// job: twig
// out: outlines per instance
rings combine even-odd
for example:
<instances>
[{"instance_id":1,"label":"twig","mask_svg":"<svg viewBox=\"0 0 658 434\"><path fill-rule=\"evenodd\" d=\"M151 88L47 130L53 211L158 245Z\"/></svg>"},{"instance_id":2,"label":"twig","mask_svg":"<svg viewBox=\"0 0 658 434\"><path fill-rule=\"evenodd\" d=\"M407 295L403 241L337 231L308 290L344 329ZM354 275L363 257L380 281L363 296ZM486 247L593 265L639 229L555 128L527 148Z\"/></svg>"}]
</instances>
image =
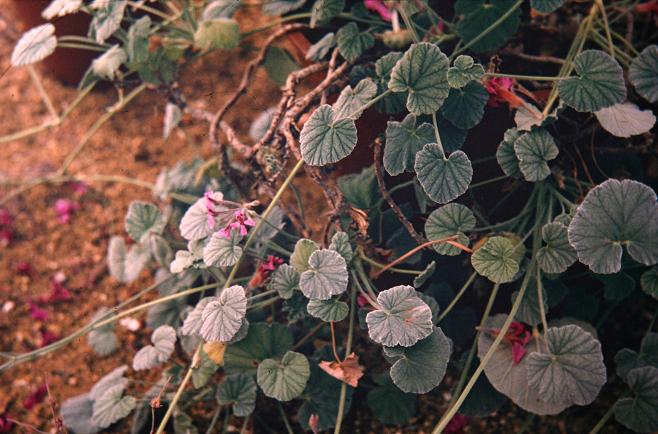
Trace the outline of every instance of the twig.
<instances>
[{"instance_id":1,"label":"twig","mask_svg":"<svg viewBox=\"0 0 658 434\"><path fill-rule=\"evenodd\" d=\"M382 168L381 153L382 144L380 138L377 138L374 142L374 161L375 173L377 181L383 197L391 208L399 220L414 240L420 245L425 243L428 241L418 233L414 228L411 222L406 217L395 201L393 199L387 189L384 180Z\"/></svg>"}]
</instances>

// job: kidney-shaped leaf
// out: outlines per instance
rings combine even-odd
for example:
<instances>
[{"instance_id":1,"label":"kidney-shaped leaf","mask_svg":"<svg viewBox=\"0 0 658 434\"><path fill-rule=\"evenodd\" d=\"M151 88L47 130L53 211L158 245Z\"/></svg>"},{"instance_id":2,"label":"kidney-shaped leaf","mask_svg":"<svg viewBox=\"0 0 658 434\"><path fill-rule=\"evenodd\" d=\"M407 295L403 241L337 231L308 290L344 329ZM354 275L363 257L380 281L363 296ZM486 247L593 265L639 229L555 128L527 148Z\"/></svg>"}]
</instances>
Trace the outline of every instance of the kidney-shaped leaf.
<instances>
[{"instance_id":1,"label":"kidney-shaped leaf","mask_svg":"<svg viewBox=\"0 0 658 434\"><path fill-rule=\"evenodd\" d=\"M187 210L181 219L180 230L182 237L189 241L202 239L210 236L213 232L213 227L209 225L207 208L205 198L200 198L191 206Z\"/></svg>"},{"instance_id":2,"label":"kidney-shaped leaf","mask_svg":"<svg viewBox=\"0 0 658 434\"><path fill-rule=\"evenodd\" d=\"M550 169L547 163L557 157L558 153L558 149L552 136L547 130L540 128L524 133L514 141L514 149L518 162L519 168L526 180L532 182L541 181L550 175Z\"/></svg>"},{"instance_id":3,"label":"kidney-shaped leaf","mask_svg":"<svg viewBox=\"0 0 658 434\"><path fill-rule=\"evenodd\" d=\"M271 290L276 290L279 296L284 299L290 299L293 295L294 291L299 289L299 283L300 275L291 265L285 264L281 264L272 274L267 288Z\"/></svg>"},{"instance_id":4,"label":"kidney-shaped leaf","mask_svg":"<svg viewBox=\"0 0 658 434\"><path fill-rule=\"evenodd\" d=\"M19 66L31 64L40 61L47 57L55 51L57 44L57 39L55 35L55 28L52 24L47 23L31 29L22 35L12 52L11 59L12 66Z\"/></svg>"},{"instance_id":5,"label":"kidney-shaped leaf","mask_svg":"<svg viewBox=\"0 0 658 434\"><path fill-rule=\"evenodd\" d=\"M527 411L541 415L553 415L561 412L568 406L558 403L547 403L541 400L537 388L529 386L527 371L527 355L517 363L515 363L511 345L504 338L495 350L484 369L485 375L495 389L508 397L517 405ZM491 347L495 339L495 334L481 332L478 337L478 358L483 359ZM485 324L485 328L492 329L500 329L508 316L504 314L498 314L488 319ZM532 338L525 347L530 350L536 347L536 342Z\"/></svg>"},{"instance_id":6,"label":"kidney-shaped leaf","mask_svg":"<svg viewBox=\"0 0 658 434\"><path fill-rule=\"evenodd\" d=\"M308 263L309 269L301 273L299 285L302 292L308 298L320 300L327 300L333 295L339 294L343 292L347 289L348 279L347 265L345 259L338 253L332 250L322 249L314 252L310 255Z\"/></svg>"},{"instance_id":7,"label":"kidney-shaped leaf","mask_svg":"<svg viewBox=\"0 0 658 434\"><path fill-rule=\"evenodd\" d=\"M461 195L466 191L472 179L473 171L471 163L466 154L461 151L454 151L447 159L440 146L434 143L428 143L416 154L415 167L417 177L423 189L432 200L438 203L447 203Z\"/></svg>"},{"instance_id":8,"label":"kidney-shaped leaf","mask_svg":"<svg viewBox=\"0 0 658 434\"><path fill-rule=\"evenodd\" d=\"M401 424L405 422L415 415L417 398L415 394L408 394L403 392L392 383L391 379L381 374L380 378L374 378L379 385L368 392L367 397L368 406L378 420L385 424Z\"/></svg>"},{"instance_id":9,"label":"kidney-shaped leaf","mask_svg":"<svg viewBox=\"0 0 658 434\"><path fill-rule=\"evenodd\" d=\"M633 60L629 69L629 79L639 94L645 98L649 102L654 103L658 101L658 45L650 45L643 50L638 57Z\"/></svg>"},{"instance_id":10,"label":"kidney-shaped leaf","mask_svg":"<svg viewBox=\"0 0 658 434\"><path fill-rule=\"evenodd\" d=\"M124 391L125 385L120 384L111 387L105 391L105 393L94 401L93 407L92 422L100 428L106 428L121 419L127 416L136 406L136 401L134 397L130 396L122 396Z\"/></svg>"},{"instance_id":11,"label":"kidney-shaped leaf","mask_svg":"<svg viewBox=\"0 0 658 434\"><path fill-rule=\"evenodd\" d=\"M161 234L167 222L156 205L150 203L139 201L132 201L125 218L125 230L132 239L137 242L141 242L151 233Z\"/></svg>"},{"instance_id":12,"label":"kidney-shaped leaf","mask_svg":"<svg viewBox=\"0 0 658 434\"><path fill-rule=\"evenodd\" d=\"M186 316L180 333L184 336L189 336L194 335L199 333L203 323L202 316L203 311L208 303L216 299L216 297L205 297L198 301L195 307Z\"/></svg>"},{"instance_id":13,"label":"kidney-shaped leaf","mask_svg":"<svg viewBox=\"0 0 658 434\"><path fill-rule=\"evenodd\" d=\"M282 401L289 401L301 395L310 376L310 368L308 360L304 355L293 351L287 351L280 361L269 359L264 360L258 367L257 374L257 381L266 396Z\"/></svg>"},{"instance_id":14,"label":"kidney-shaped leaf","mask_svg":"<svg viewBox=\"0 0 658 434\"><path fill-rule=\"evenodd\" d=\"M107 262L110 275L123 283L128 283L136 279L141 271L148 262L151 256L149 250L145 247L139 244L133 244L126 252L126 246L122 236L113 236L110 240L108 250Z\"/></svg>"},{"instance_id":15,"label":"kidney-shaped leaf","mask_svg":"<svg viewBox=\"0 0 658 434\"><path fill-rule=\"evenodd\" d=\"M91 330L87 336L87 341L95 353L101 356L106 356L114 352L118 345L117 338L114 329L114 323L110 323ZM93 317L92 322L94 322L110 317L111 315L108 308L101 308Z\"/></svg>"},{"instance_id":16,"label":"kidney-shaped leaf","mask_svg":"<svg viewBox=\"0 0 658 434\"><path fill-rule=\"evenodd\" d=\"M523 175L519 167L519 160L515 152L514 145L515 141L524 133L515 128L511 128L505 132L503 141L500 143L496 152L496 158L499 165L506 175L515 178L520 179Z\"/></svg>"},{"instance_id":17,"label":"kidney-shaped leaf","mask_svg":"<svg viewBox=\"0 0 658 434\"><path fill-rule=\"evenodd\" d=\"M516 0L458 0L455 4L455 13L463 16L456 26L457 33L467 44L477 37L486 29L493 26L492 30L483 38L471 45L471 49L476 52L492 51L503 46L509 37L515 33L519 25L520 12L519 8L515 8ZM504 16L508 16L496 26L492 25L499 22Z\"/></svg>"},{"instance_id":18,"label":"kidney-shaped leaf","mask_svg":"<svg viewBox=\"0 0 658 434\"><path fill-rule=\"evenodd\" d=\"M655 115L649 110L641 110L634 104L626 102L617 104L600 110L594 113L604 129L616 136L626 138L648 132L655 125L656 119Z\"/></svg>"},{"instance_id":19,"label":"kidney-shaped leaf","mask_svg":"<svg viewBox=\"0 0 658 434\"><path fill-rule=\"evenodd\" d=\"M336 42L340 53L347 61L352 62L356 61L363 53L374 45L374 38L369 32L360 32L356 23L351 22L338 30L336 34Z\"/></svg>"},{"instance_id":20,"label":"kidney-shaped leaf","mask_svg":"<svg viewBox=\"0 0 658 434\"><path fill-rule=\"evenodd\" d=\"M480 64L475 64L473 58L467 55L460 55L453 61L453 66L449 68L447 75L449 85L454 88L462 88L472 81L479 81L484 75L484 67Z\"/></svg>"},{"instance_id":21,"label":"kidney-shaped leaf","mask_svg":"<svg viewBox=\"0 0 658 434\"><path fill-rule=\"evenodd\" d=\"M358 82L354 88L348 85L341 92L338 99L332 107L334 119L349 119L356 120L362 115L362 107L366 105L377 93L377 86L370 78L366 78Z\"/></svg>"},{"instance_id":22,"label":"kidney-shaped leaf","mask_svg":"<svg viewBox=\"0 0 658 434\"><path fill-rule=\"evenodd\" d=\"M577 256L573 247L569 244L567 227L558 222L552 222L543 226L542 231L542 238L547 244L540 248L537 254L538 263L543 271L550 273L562 273L577 260Z\"/></svg>"},{"instance_id":23,"label":"kidney-shaped leaf","mask_svg":"<svg viewBox=\"0 0 658 434\"><path fill-rule=\"evenodd\" d=\"M622 349L616 354L614 359L616 366L616 373L620 378L625 379L630 371L638 367L651 366L658 368L658 333L651 332L646 334L642 340L639 353L626 348Z\"/></svg>"},{"instance_id":24,"label":"kidney-shaped leaf","mask_svg":"<svg viewBox=\"0 0 658 434\"><path fill-rule=\"evenodd\" d=\"M376 342L386 346L392 347L400 345L406 347L412 346L420 340L430 335L433 331L432 314L430 307L419 297L413 287L401 285L383 291L378 294L377 300L379 308L367 314L366 321L370 338Z\"/></svg>"},{"instance_id":25,"label":"kidney-shaped leaf","mask_svg":"<svg viewBox=\"0 0 658 434\"><path fill-rule=\"evenodd\" d=\"M637 368L629 372L626 381L631 389L634 396L620 399L615 406L615 419L622 424L635 432L642 433L651 433L658 430L658 368L651 366L646 367Z\"/></svg>"},{"instance_id":26,"label":"kidney-shaped leaf","mask_svg":"<svg viewBox=\"0 0 658 434\"><path fill-rule=\"evenodd\" d=\"M227 342L231 340L241 328L246 312L247 300L244 288L238 285L235 285L223 290L219 296L205 305L202 314L202 324L199 333L204 340L218 342Z\"/></svg>"},{"instance_id":27,"label":"kidney-shaped leaf","mask_svg":"<svg viewBox=\"0 0 658 434\"><path fill-rule=\"evenodd\" d=\"M325 104L316 109L303 126L300 136L301 151L304 161L308 164L314 166L322 166L339 161L352 153L357 141L357 132L354 120L347 118L335 119L332 107Z\"/></svg>"},{"instance_id":28,"label":"kidney-shaped leaf","mask_svg":"<svg viewBox=\"0 0 658 434\"><path fill-rule=\"evenodd\" d=\"M517 246L517 241L503 236L494 236L486 240L484 244L471 255L471 262L476 271L481 275L496 283L504 283L512 281L519 270L519 264L522 257L524 249L523 245Z\"/></svg>"},{"instance_id":29,"label":"kidney-shaped leaf","mask_svg":"<svg viewBox=\"0 0 658 434\"><path fill-rule=\"evenodd\" d=\"M252 376L245 374L234 374L226 377L224 381L217 387L217 396L218 402L222 405L231 405L234 414L239 417L247 417L254 411L256 398L257 388Z\"/></svg>"},{"instance_id":30,"label":"kidney-shaped leaf","mask_svg":"<svg viewBox=\"0 0 658 434\"><path fill-rule=\"evenodd\" d=\"M338 231L332 236L330 244L329 249L337 252L345 259L346 263L350 263L354 255L348 234L344 232Z\"/></svg>"},{"instance_id":31,"label":"kidney-shaped leaf","mask_svg":"<svg viewBox=\"0 0 658 434\"><path fill-rule=\"evenodd\" d=\"M537 389L541 400L550 404L567 405L587 405L594 401L606 381L606 370L603 360L600 342L588 332L576 325L572 324L560 327L550 327L545 334L547 352L533 352L527 356L527 369L529 386Z\"/></svg>"},{"instance_id":32,"label":"kidney-shaped leaf","mask_svg":"<svg viewBox=\"0 0 658 434\"><path fill-rule=\"evenodd\" d=\"M585 50L574 59L574 67L577 77L572 77L558 82L558 92L561 99L569 106L580 112L594 112L621 102L626 98L626 89L621 66L608 54L599 50Z\"/></svg>"},{"instance_id":33,"label":"kidney-shaped leaf","mask_svg":"<svg viewBox=\"0 0 658 434\"><path fill-rule=\"evenodd\" d=\"M294 269L300 273L309 269L309 259L312 253L319 249L319 246L313 241L309 239L301 238L296 243L294 248L293 253L290 258L290 265L294 267Z\"/></svg>"},{"instance_id":34,"label":"kidney-shaped leaf","mask_svg":"<svg viewBox=\"0 0 658 434\"><path fill-rule=\"evenodd\" d=\"M346 317L349 312L349 308L347 304L335 298L333 298L326 300L319 300L311 299L307 305L307 310L310 315L326 322L339 322L346 318Z\"/></svg>"},{"instance_id":35,"label":"kidney-shaped leaf","mask_svg":"<svg viewBox=\"0 0 658 434\"><path fill-rule=\"evenodd\" d=\"M641 276L640 284L643 291L654 298L658 299L658 267L654 267L644 272Z\"/></svg>"},{"instance_id":36,"label":"kidney-shaped leaf","mask_svg":"<svg viewBox=\"0 0 658 434\"><path fill-rule=\"evenodd\" d=\"M252 374L256 372L256 367L258 363L267 358L280 358L293 344L293 336L289 327L276 323L269 325L265 323L255 323L250 325L247 335L244 339L234 344L228 346L225 354L224 365L225 370L229 373L234 373L239 372Z\"/></svg>"},{"instance_id":37,"label":"kidney-shaped leaf","mask_svg":"<svg viewBox=\"0 0 658 434\"><path fill-rule=\"evenodd\" d=\"M441 108L441 112L446 119L456 127L462 129L470 129L477 125L481 120L484 114L484 109L489 99L489 95L485 88L478 82L472 81L461 88L451 88L448 97Z\"/></svg>"},{"instance_id":38,"label":"kidney-shaped leaf","mask_svg":"<svg viewBox=\"0 0 658 434\"><path fill-rule=\"evenodd\" d=\"M457 241L461 244L468 245L469 239L463 232L471 230L476 226L476 221L475 217L470 209L462 204L450 203L435 209L429 216L425 224L425 231L426 235L429 240L437 240L455 235L458 235ZM453 256L461 253L461 249L446 243L436 244L432 247L440 254Z\"/></svg>"},{"instance_id":39,"label":"kidney-shaped leaf","mask_svg":"<svg viewBox=\"0 0 658 434\"><path fill-rule=\"evenodd\" d=\"M64 426L76 433L85 434L94 434L102 430L92 421L93 407L94 401L90 398L88 394L83 394L67 399L62 403L60 412Z\"/></svg>"},{"instance_id":40,"label":"kidney-shaped leaf","mask_svg":"<svg viewBox=\"0 0 658 434\"><path fill-rule=\"evenodd\" d=\"M410 393L427 393L436 387L443 380L452 350L452 344L439 327L435 327L432 333L409 348L399 347L391 348L385 347L384 351L386 355L393 363L390 369L390 375L395 385L405 392Z\"/></svg>"},{"instance_id":41,"label":"kidney-shaped leaf","mask_svg":"<svg viewBox=\"0 0 658 434\"><path fill-rule=\"evenodd\" d=\"M591 190L577 209L568 229L569 242L576 250L579 260L590 267L595 273L608 274L619 272L621 268L622 246L625 246L627 251L633 259L645 265L652 265L658 262L658 205L656 201L656 193L649 187L636 181L610 179Z\"/></svg>"},{"instance_id":42,"label":"kidney-shaped leaf","mask_svg":"<svg viewBox=\"0 0 658 434\"><path fill-rule=\"evenodd\" d=\"M168 325L162 325L153 331L151 338L152 345L148 345L140 349L135 356L133 360L133 369L137 371L139 370L150 369L168 360L175 348L176 336L176 332L174 328Z\"/></svg>"},{"instance_id":43,"label":"kidney-shaped leaf","mask_svg":"<svg viewBox=\"0 0 658 434\"><path fill-rule=\"evenodd\" d=\"M413 172L415 159L417 153L425 144L433 142L435 138L432 125L426 123L416 126L416 115L409 113L401 122L395 121L390 121L387 123L385 144L383 161L384 167L389 174L393 176L397 175L405 171Z\"/></svg>"},{"instance_id":44,"label":"kidney-shaped leaf","mask_svg":"<svg viewBox=\"0 0 658 434\"><path fill-rule=\"evenodd\" d=\"M212 236L203 250L203 258L204 262L207 266L220 267L225 267L235 265L243 254L243 249L238 245L242 237L237 231L232 230L229 238L225 238L220 232L215 232Z\"/></svg>"},{"instance_id":45,"label":"kidney-shaped leaf","mask_svg":"<svg viewBox=\"0 0 658 434\"><path fill-rule=\"evenodd\" d=\"M447 79L447 72L449 65L449 60L439 47L433 44L423 42L412 45L392 69L388 87L394 92L408 92L406 107L412 113L417 115L434 113L439 109L448 96L450 88Z\"/></svg>"}]
</instances>

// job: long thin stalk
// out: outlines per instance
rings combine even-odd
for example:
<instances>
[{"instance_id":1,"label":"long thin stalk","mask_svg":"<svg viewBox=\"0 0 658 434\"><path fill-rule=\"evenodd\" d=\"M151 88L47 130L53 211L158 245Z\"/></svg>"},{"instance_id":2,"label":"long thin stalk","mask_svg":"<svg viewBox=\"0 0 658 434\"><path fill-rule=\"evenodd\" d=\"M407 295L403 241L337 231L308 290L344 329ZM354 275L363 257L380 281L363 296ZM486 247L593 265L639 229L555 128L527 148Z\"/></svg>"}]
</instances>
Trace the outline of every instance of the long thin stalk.
<instances>
[{"instance_id":1,"label":"long thin stalk","mask_svg":"<svg viewBox=\"0 0 658 434\"><path fill-rule=\"evenodd\" d=\"M614 413L614 412L617 402L615 402L602 417L589 433L590 434L596 434L601 431L607 422Z\"/></svg>"},{"instance_id":2,"label":"long thin stalk","mask_svg":"<svg viewBox=\"0 0 658 434\"><path fill-rule=\"evenodd\" d=\"M438 318L437 322L439 322L446 317L460 299L476 278L477 274L476 272L473 272L466 281L447 307L443 310L441 314Z\"/></svg>"},{"instance_id":3,"label":"long thin stalk","mask_svg":"<svg viewBox=\"0 0 658 434\"><path fill-rule=\"evenodd\" d=\"M352 351L353 336L355 319L356 301L356 287L354 284L351 289L350 304L350 314L347 339L345 347L345 358L347 358ZM338 410L336 418L334 434L339 434L341 429L345 409L347 389L347 384L342 381Z\"/></svg>"},{"instance_id":4,"label":"long thin stalk","mask_svg":"<svg viewBox=\"0 0 658 434\"><path fill-rule=\"evenodd\" d=\"M245 243L244 248L245 252L257 234L270 214L297 173L304 166L304 161L300 159L296 164L282 184L252 231L250 233ZM167 423L171 417L176 406L182 395L183 391L187 385L191 377L193 371L198 365L198 355L202 347L202 343L198 347L192 362L188 368L186 374L178 388L155 434L163 434L165 428ZM230 286L237 273L243 259L245 256L244 254L239 257L237 262L233 267L223 287Z\"/></svg>"}]
</instances>

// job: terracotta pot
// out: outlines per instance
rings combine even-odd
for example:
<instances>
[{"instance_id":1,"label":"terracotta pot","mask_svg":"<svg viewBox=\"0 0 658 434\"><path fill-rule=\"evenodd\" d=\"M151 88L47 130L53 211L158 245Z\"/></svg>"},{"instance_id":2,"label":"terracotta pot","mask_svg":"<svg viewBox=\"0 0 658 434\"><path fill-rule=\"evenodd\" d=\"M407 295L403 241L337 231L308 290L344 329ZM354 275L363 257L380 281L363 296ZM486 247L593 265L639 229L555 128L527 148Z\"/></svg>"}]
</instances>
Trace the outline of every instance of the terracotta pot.
<instances>
[{"instance_id":1,"label":"terracotta pot","mask_svg":"<svg viewBox=\"0 0 658 434\"><path fill-rule=\"evenodd\" d=\"M77 85L92 61L99 53L85 50L66 48L57 48L54 53L45 59L39 64L42 69L65 84ZM9 10L15 18L21 31L25 31L47 22L41 17L41 13L49 4L51 0L10 0L9 5ZM77 13L57 18L51 21L56 26L56 36L71 35L86 36L91 19L89 15L82 13Z\"/></svg>"}]
</instances>

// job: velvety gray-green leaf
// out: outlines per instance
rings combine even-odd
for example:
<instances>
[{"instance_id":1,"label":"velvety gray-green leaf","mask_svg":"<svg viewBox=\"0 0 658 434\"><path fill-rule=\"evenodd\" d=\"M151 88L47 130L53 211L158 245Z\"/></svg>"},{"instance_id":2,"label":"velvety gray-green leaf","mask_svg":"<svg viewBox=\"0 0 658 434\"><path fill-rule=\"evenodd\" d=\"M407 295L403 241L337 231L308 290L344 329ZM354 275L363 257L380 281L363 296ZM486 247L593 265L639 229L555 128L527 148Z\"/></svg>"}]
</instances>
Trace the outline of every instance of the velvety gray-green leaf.
<instances>
[{"instance_id":1,"label":"velvety gray-green leaf","mask_svg":"<svg viewBox=\"0 0 658 434\"><path fill-rule=\"evenodd\" d=\"M301 395L310 376L310 368L308 360L304 355L293 351L287 351L280 361L269 359L264 360L258 367L257 374L257 382L266 396L282 401L289 401Z\"/></svg>"},{"instance_id":2,"label":"velvety gray-green leaf","mask_svg":"<svg viewBox=\"0 0 658 434\"><path fill-rule=\"evenodd\" d=\"M316 109L304 125L300 135L301 152L304 160L307 164L314 166L322 166L339 161L352 153L357 141L357 131L353 120L348 118L334 119L333 110L330 106L325 104Z\"/></svg>"},{"instance_id":3,"label":"velvety gray-green leaf","mask_svg":"<svg viewBox=\"0 0 658 434\"><path fill-rule=\"evenodd\" d=\"M530 182L535 182L543 180L550 175L550 169L547 163L557 157L558 153L558 149L552 136L547 130L540 128L524 133L514 141L514 151L518 160L519 168L526 180Z\"/></svg>"},{"instance_id":4,"label":"velvety gray-green leaf","mask_svg":"<svg viewBox=\"0 0 658 434\"><path fill-rule=\"evenodd\" d=\"M471 230L476 226L476 221L475 217L470 209L462 204L451 203L442 206L436 209L429 215L425 225L425 234L430 241L457 235L456 241L463 245L469 246L469 238L463 233ZM458 248L446 243L441 243L433 245L434 250L443 255L455 256L463 252Z\"/></svg>"},{"instance_id":5,"label":"velvety gray-green leaf","mask_svg":"<svg viewBox=\"0 0 658 434\"><path fill-rule=\"evenodd\" d=\"M345 259L338 253L334 251L326 249L321 249L312 253L308 260L309 269L301 273L299 285L300 289L305 296L312 299L322 300L326 300L330 298L334 295L340 294L347 289L348 277L347 265Z\"/></svg>"},{"instance_id":6,"label":"velvety gray-green leaf","mask_svg":"<svg viewBox=\"0 0 658 434\"><path fill-rule=\"evenodd\" d=\"M658 101L658 45L650 45L643 50L638 57L633 60L629 69L628 77L638 93L648 101L654 103Z\"/></svg>"},{"instance_id":7,"label":"velvety gray-green leaf","mask_svg":"<svg viewBox=\"0 0 658 434\"><path fill-rule=\"evenodd\" d=\"M385 144L383 160L384 167L389 174L393 176L397 175L405 171L413 172L415 159L417 153L424 145L435 141L434 131L432 125L427 123L416 126L416 115L409 113L401 122L395 121L390 121L387 123Z\"/></svg>"},{"instance_id":8,"label":"velvety gray-green leaf","mask_svg":"<svg viewBox=\"0 0 658 434\"><path fill-rule=\"evenodd\" d=\"M462 129L470 129L477 125L481 120L484 114L484 109L489 99L489 95L483 85L476 81L472 81L460 88L451 87L448 98L447 98L441 108L441 112L446 119L456 127Z\"/></svg>"},{"instance_id":9,"label":"velvety gray-green leaf","mask_svg":"<svg viewBox=\"0 0 658 434\"><path fill-rule=\"evenodd\" d=\"M428 143L416 155L414 167L419 181L424 190L433 201L444 204L451 201L465 193L472 179L473 171L471 163L466 154L461 151L455 151L446 158L440 146L434 143Z\"/></svg>"}]
</instances>

